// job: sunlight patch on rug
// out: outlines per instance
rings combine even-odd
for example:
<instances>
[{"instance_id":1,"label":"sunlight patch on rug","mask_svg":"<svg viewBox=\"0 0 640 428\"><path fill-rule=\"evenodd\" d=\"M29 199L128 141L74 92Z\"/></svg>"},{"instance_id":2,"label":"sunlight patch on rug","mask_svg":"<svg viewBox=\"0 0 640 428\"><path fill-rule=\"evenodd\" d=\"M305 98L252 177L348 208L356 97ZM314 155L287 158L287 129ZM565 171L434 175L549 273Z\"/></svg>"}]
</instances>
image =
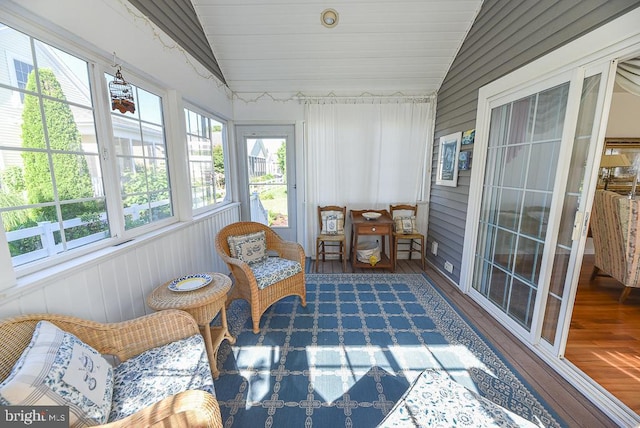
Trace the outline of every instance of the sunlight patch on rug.
<instances>
[{"instance_id":1,"label":"sunlight patch on rug","mask_svg":"<svg viewBox=\"0 0 640 428\"><path fill-rule=\"evenodd\" d=\"M298 297L289 297L273 305L261 318L259 333L253 335L248 304L244 301L234 301L227 311L230 331L238 340L233 347L224 341L217 358L221 374L214 384L225 427L279 427L283 426L320 427L375 427L423 370L430 368L444 371L458 383L529 420L540 421L546 426L561 426L558 417L521 381L519 377L432 285L425 276L417 274L307 274L307 307L303 308Z\"/></svg>"}]
</instances>

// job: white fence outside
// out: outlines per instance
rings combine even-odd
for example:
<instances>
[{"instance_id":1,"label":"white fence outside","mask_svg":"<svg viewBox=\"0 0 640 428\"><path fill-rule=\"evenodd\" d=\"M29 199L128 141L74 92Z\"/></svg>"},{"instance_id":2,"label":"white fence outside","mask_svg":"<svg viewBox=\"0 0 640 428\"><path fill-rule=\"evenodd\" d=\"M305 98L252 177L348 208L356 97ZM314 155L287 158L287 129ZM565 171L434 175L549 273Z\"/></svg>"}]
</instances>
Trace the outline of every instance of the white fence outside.
<instances>
[{"instance_id":1,"label":"white fence outside","mask_svg":"<svg viewBox=\"0 0 640 428\"><path fill-rule=\"evenodd\" d=\"M24 254L19 255L12 257L12 262L13 266L17 266L57 254L66 250L63 243L56 244L54 234L61 232L61 227L59 222L39 222L38 226L6 232L8 243L34 237L39 237L41 245L40 249ZM80 238L66 241L66 249L68 250L80 247L110 237L110 231L106 230ZM143 205L135 204L124 209L124 216L130 215L134 221L140 219L140 212L163 205L168 205L168 200L163 200L154 202L149 205ZM86 225L93 222L82 221L80 218L73 218L62 222L62 228L67 229ZM106 221L107 217L105 213L99 217L99 221Z\"/></svg>"},{"instance_id":2,"label":"white fence outside","mask_svg":"<svg viewBox=\"0 0 640 428\"><path fill-rule=\"evenodd\" d=\"M269 224L269 220L268 211L264 207L260 199L258 192L253 192L250 196L250 205L251 221L261 223L267 225Z\"/></svg>"}]
</instances>

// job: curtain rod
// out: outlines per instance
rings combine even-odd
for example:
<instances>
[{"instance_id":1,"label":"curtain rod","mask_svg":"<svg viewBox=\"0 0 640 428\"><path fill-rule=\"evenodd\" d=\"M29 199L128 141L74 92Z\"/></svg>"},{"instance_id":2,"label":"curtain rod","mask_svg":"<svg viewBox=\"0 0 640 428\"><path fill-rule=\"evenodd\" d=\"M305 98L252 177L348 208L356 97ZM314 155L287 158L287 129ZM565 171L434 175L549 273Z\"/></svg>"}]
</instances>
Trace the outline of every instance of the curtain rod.
<instances>
[{"instance_id":1,"label":"curtain rod","mask_svg":"<svg viewBox=\"0 0 640 428\"><path fill-rule=\"evenodd\" d=\"M298 96L296 97L300 103L315 104L346 103L382 103L419 102L424 103L433 101L436 95L423 95L419 96L397 95L382 96L380 95L359 95L357 96Z\"/></svg>"}]
</instances>

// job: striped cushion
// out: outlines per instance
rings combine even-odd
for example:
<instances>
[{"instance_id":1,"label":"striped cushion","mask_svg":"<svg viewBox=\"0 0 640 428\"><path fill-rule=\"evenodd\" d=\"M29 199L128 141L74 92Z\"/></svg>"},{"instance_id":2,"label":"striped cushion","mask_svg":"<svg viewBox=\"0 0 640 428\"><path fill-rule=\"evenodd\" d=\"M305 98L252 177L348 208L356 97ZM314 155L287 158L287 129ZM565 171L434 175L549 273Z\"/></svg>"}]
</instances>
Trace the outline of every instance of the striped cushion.
<instances>
[{"instance_id":1,"label":"striped cushion","mask_svg":"<svg viewBox=\"0 0 640 428\"><path fill-rule=\"evenodd\" d=\"M81 426L102 424L106 422L110 411L113 389L113 370L110 364L92 347L84 343L74 335L64 331L48 321L40 321L35 328L32 339L7 378L0 386L0 403L5 404L29 406L42 405L63 405L69 407L69 426Z\"/></svg>"}]
</instances>

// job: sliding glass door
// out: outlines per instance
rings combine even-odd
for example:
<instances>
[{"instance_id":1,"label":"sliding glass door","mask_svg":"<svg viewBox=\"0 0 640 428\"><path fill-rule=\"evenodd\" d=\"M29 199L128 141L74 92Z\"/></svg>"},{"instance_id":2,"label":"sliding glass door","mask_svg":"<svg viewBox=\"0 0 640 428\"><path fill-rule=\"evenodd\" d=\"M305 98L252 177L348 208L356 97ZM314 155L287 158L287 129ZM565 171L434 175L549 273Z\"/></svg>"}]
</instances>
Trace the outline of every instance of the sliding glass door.
<instances>
[{"instance_id":1,"label":"sliding glass door","mask_svg":"<svg viewBox=\"0 0 640 428\"><path fill-rule=\"evenodd\" d=\"M569 90L569 81L557 86L499 106L491 110L491 122L483 191L482 206L472 287L528 332L531 329L539 287L541 269L556 176Z\"/></svg>"},{"instance_id":2,"label":"sliding glass door","mask_svg":"<svg viewBox=\"0 0 640 428\"><path fill-rule=\"evenodd\" d=\"M576 260L582 260L591 197L589 190L596 182L592 179L594 156L603 145L598 137L599 119L605 93L602 70L579 70L564 81L561 77L539 84L528 93L521 91L509 97L488 101L486 156L482 170L480 196L476 202L477 219L475 247L472 257L470 293L500 320L527 341L553 350L556 355L562 352L562 334L570 307L571 291L577 279Z\"/></svg>"}]
</instances>

